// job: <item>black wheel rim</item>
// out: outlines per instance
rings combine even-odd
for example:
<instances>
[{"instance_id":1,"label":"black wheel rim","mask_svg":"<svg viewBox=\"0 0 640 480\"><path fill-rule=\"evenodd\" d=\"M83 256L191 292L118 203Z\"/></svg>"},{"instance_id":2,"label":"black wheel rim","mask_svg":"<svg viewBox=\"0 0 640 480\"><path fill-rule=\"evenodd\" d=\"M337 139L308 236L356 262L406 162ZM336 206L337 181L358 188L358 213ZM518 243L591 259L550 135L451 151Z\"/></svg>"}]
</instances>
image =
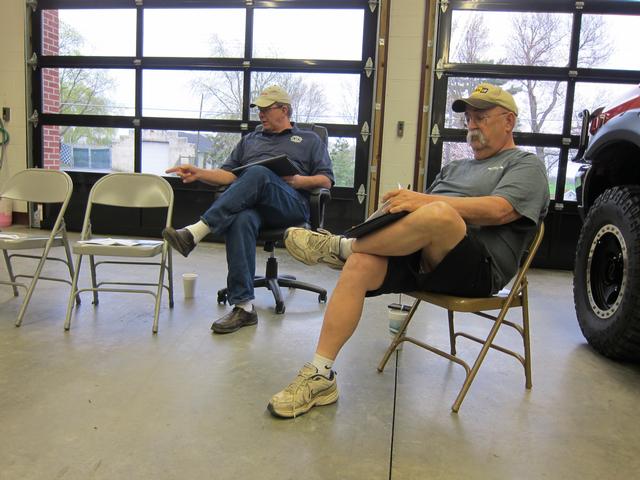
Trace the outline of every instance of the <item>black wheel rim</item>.
<instances>
[{"instance_id":1,"label":"black wheel rim","mask_svg":"<svg viewBox=\"0 0 640 480\"><path fill-rule=\"evenodd\" d=\"M627 280L627 270L628 266L627 247L621 232L615 225L608 224L600 228L592 241L587 264L587 291L591 308L599 318L606 319L612 316L618 308L623 298Z\"/></svg>"}]
</instances>

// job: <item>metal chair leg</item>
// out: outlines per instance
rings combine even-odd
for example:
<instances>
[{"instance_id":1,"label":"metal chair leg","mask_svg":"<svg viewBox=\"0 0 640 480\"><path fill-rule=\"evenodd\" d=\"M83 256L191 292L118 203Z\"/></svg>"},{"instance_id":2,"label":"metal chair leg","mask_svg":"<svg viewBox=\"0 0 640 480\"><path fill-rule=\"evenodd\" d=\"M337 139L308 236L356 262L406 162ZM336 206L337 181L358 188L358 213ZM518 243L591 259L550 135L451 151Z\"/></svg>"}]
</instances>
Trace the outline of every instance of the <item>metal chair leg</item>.
<instances>
[{"instance_id":1,"label":"metal chair leg","mask_svg":"<svg viewBox=\"0 0 640 480\"><path fill-rule=\"evenodd\" d=\"M15 284L16 280L15 277L10 260L10 257L5 249L3 252L8 274L12 285L13 292L16 297L19 295L17 287Z\"/></svg>"},{"instance_id":2,"label":"metal chair leg","mask_svg":"<svg viewBox=\"0 0 640 480\"><path fill-rule=\"evenodd\" d=\"M81 267L82 255L78 255L75 268L74 275L72 282L71 290L69 298L64 327L64 330L67 331L70 329L71 318L74 301L74 298L79 295L77 291L77 286L79 274Z\"/></svg>"}]
</instances>

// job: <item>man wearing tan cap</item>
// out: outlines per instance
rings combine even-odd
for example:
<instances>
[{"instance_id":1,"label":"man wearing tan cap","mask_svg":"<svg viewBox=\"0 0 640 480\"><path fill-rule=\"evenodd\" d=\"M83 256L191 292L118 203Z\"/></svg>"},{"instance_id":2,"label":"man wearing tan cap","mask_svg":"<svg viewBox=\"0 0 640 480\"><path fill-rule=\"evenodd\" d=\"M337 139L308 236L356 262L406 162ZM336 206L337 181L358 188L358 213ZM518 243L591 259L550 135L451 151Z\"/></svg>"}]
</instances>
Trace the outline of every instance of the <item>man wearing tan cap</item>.
<instances>
[{"instance_id":1,"label":"man wearing tan cap","mask_svg":"<svg viewBox=\"0 0 640 480\"><path fill-rule=\"evenodd\" d=\"M309 222L309 190L320 187L330 188L334 182L331 161L325 144L315 132L299 129L291 123L292 108L289 93L275 84L264 89L249 107L258 107L262 130L245 135L219 169L204 169L189 165L182 165L168 169L166 173L177 173L185 184L198 180L212 185L230 185L202 216L200 221L181 229L165 228L163 236L173 248L186 257L207 234L212 233L225 237L228 271L227 284L228 300L233 310L213 323L211 329L216 333L231 333L242 327L257 324L258 318L253 304L256 249L256 240L260 228L279 228ZM264 166L252 166L237 176L231 171L236 168L285 153L302 173L281 178Z\"/></svg>"},{"instance_id":2,"label":"man wearing tan cap","mask_svg":"<svg viewBox=\"0 0 640 480\"><path fill-rule=\"evenodd\" d=\"M273 415L288 418L303 414L315 406L331 404L338 399L338 391L332 366L340 350L356 329L362 312L365 297L389 293L399 293L422 290L465 296L488 296L500 290L515 274L523 251L545 215L549 199L548 182L545 167L535 155L516 148L512 134L517 118L518 110L511 94L494 85L482 82L468 97L454 101L452 107L455 112L463 113L468 132L467 141L474 153L474 159L453 161L444 166L425 194L402 189L389 192L383 198L387 212L408 212L405 216L390 225L357 239L290 228L285 234L285 245L292 256L307 264L324 263L343 270L327 306L315 355L311 362L304 365L290 385L272 397L268 407Z\"/></svg>"}]
</instances>

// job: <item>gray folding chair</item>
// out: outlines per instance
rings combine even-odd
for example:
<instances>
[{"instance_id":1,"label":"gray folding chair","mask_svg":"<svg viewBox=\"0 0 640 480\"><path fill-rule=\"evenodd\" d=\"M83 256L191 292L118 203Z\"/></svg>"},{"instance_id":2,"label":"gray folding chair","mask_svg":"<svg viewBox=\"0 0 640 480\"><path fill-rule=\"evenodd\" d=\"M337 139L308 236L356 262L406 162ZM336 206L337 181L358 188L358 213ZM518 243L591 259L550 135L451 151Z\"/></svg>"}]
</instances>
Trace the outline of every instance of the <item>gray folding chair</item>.
<instances>
[{"instance_id":1,"label":"gray folding chair","mask_svg":"<svg viewBox=\"0 0 640 480\"><path fill-rule=\"evenodd\" d=\"M484 298L469 298L429 292L412 292L408 294L416 299L407 316L383 357L377 371L382 372L391 355L401 342L409 342L448 359L464 368L466 374L464 382L452 407L453 412L458 411L484 359L490 348L514 358L520 362L524 369L525 379L525 388L532 388L531 371L527 271L544 236L544 225L541 221L537 231L525 253L519 269L508 293L495 295ZM406 335L407 328L422 301L446 309L448 314L450 353L427 343ZM471 313L492 321L492 327L484 339L463 331L455 330L454 321L454 312ZM502 325L509 327L517 332L523 341L522 354L499 345L494 342L499 330ZM456 345L456 337L462 337L483 345L472 366L457 356ZM504 319L511 308L521 308L522 324L517 323ZM497 315L486 312L498 309Z\"/></svg>"},{"instance_id":2,"label":"gray folding chair","mask_svg":"<svg viewBox=\"0 0 640 480\"><path fill-rule=\"evenodd\" d=\"M64 282L70 285L74 273L68 240L63 217L72 193L73 187L72 180L65 172L53 170L33 169L27 169L19 172L8 180L0 195L2 197L39 204L62 204L52 230L47 234L43 232L32 233L0 232L0 250L2 250L10 281L0 281L0 284L12 285L14 296L18 296L18 287L25 288L26 294L16 320L15 326L20 326L38 280L46 280ZM69 272L69 279L56 277L47 277L40 275L46 260L58 261L66 264ZM38 263L34 274L14 273L14 266L11 260L16 257L21 258L37 259ZM52 247L64 247L66 258L48 257ZM18 250L34 250L43 249L40 255L19 253L11 254L7 252ZM29 285L16 280L20 278L31 278Z\"/></svg>"},{"instance_id":3,"label":"gray folding chair","mask_svg":"<svg viewBox=\"0 0 640 480\"><path fill-rule=\"evenodd\" d=\"M170 184L160 176L140 173L113 173L101 178L93 187L90 192L82 228L81 239L73 244L73 253L77 255L75 273L69 298L64 330L69 330L74 299L83 291L93 291L93 304L97 305L99 301L98 292L112 292L145 293L154 296L155 302L153 329L154 335L158 330L158 320L163 288L168 289L169 307L173 309L173 275L171 249L166 241L158 240L96 238L92 236L91 214L94 204L116 207L141 208L166 208L166 227L171 226L174 195ZM159 266L158 282L153 283L145 283L129 281L97 281L97 267L104 264L136 265ZM82 259L85 254L89 256L91 280L91 288L78 288L78 278L81 267ZM161 255L160 262L126 260L106 260L96 261L95 257L151 258ZM156 286L155 290L134 288L124 288L128 286ZM163 279L167 270L168 284Z\"/></svg>"}]
</instances>

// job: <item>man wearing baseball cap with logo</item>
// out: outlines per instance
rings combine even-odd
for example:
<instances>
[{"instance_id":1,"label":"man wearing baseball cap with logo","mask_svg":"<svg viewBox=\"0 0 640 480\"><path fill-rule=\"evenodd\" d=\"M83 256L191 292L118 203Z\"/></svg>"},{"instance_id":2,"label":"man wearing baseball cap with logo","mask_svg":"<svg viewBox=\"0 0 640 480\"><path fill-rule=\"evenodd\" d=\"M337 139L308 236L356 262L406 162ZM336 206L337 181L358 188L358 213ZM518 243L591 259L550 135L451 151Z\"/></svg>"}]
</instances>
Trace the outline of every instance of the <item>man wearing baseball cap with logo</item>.
<instances>
[{"instance_id":1,"label":"man wearing baseball cap with logo","mask_svg":"<svg viewBox=\"0 0 640 480\"><path fill-rule=\"evenodd\" d=\"M453 110L464 115L468 143L475 158L452 161L444 166L426 193L400 189L389 192L383 197L388 212L408 212L406 216L383 228L357 239L294 228L287 229L284 243L290 254L307 265L323 263L343 270L327 306L315 354L302 368L289 386L272 397L268 408L274 416L289 418L303 414L314 406L327 405L337 401L338 393L333 364L341 348L354 332L359 322L365 297L422 290L465 296L483 297L499 292L516 273L523 252L546 213L549 198L548 181L544 165L536 156L515 147L512 133L517 120L518 109L511 94L496 85L481 82L468 97L455 100L452 105Z\"/></svg>"},{"instance_id":2,"label":"man wearing baseball cap with logo","mask_svg":"<svg viewBox=\"0 0 640 480\"><path fill-rule=\"evenodd\" d=\"M334 182L332 167L326 145L315 132L298 129L291 121L292 102L287 92L279 86L273 85L264 89L249 107L258 107L262 129L245 135L219 169L204 169L189 165L179 165L165 171L179 175L184 183L199 181L215 185L229 186L201 217L200 221L181 229L165 228L163 236L173 248L186 257L207 234L212 233L225 237L228 270L227 283L227 299L233 310L212 323L213 333L231 333L243 327L257 324L258 318L253 303L257 232L262 228L280 228L309 222L309 190L320 187L330 188ZM282 154L286 155L302 173L281 178L265 166L253 165L237 176L232 169Z\"/></svg>"}]
</instances>

